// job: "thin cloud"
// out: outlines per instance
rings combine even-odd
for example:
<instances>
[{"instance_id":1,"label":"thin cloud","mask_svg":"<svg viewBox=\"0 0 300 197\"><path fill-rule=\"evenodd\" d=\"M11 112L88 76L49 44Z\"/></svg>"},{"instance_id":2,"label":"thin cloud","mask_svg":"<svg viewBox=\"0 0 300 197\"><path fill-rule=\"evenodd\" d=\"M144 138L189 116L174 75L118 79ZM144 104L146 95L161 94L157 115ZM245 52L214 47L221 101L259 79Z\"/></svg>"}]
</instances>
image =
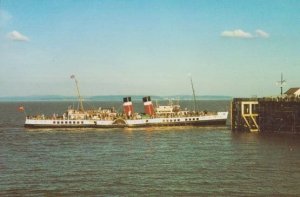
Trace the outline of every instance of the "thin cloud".
<instances>
[{"instance_id":1,"label":"thin cloud","mask_svg":"<svg viewBox=\"0 0 300 197\"><path fill-rule=\"evenodd\" d=\"M25 42L29 41L29 38L26 36L17 31L13 31L9 33L8 33L7 37L9 37L7 38L13 41L18 41Z\"/></svg>"},{"instance_id":2,"label":"thin cloud","mask_svg":"<svg viewBox=\"0 0 300 197\"><path fill-rule=\"evenodd\" d=\"M256 31L256 36L259 37L264 38L268 38L269 36L270 35L266 32L262 30L258 29Z\"/></svg>"},{"instance_id":3,"label":"thin cloud","mask_svg":"<svg viewBox=\"0 0 300 197\"><path fill-rule=\"evenodd\" d=\"M260 29L257 29L254 34L241 30L242 29L237 29L235 30L229 31L227 30L222 32L221 35L222 37L237 38L243 39L258 38L269 38L269 33L266 32Z\"/></svg>"},{"instance_id":4,"label":"thin cloud","mask_svg":"<svg viewBox=\"0 0 300 197\"><path fill-rule=\"evenodd\" d=\"M253 38L253 35L251 33L247 32L244 31L240 29L235 29L237 30L229 31L223 31L221 34L222 37L240 38L246 39Z\"/></svg>"}]
</instances>

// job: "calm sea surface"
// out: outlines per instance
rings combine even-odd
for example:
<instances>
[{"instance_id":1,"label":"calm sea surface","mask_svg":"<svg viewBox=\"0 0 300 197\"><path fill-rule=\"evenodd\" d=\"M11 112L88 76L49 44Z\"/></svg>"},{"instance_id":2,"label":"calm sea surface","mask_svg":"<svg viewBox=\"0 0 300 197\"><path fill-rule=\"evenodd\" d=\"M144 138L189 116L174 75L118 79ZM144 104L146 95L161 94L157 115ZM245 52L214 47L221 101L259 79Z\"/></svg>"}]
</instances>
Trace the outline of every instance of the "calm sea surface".
<instances>
[{"instance_id":1,"label":"calm sea surface","mask_svg":"<svg viewBox=\"0 0 300 197\"><path fill-rule=\"evenodd\" d=\"M129 196L300 196L300 136L295 135L244 133L233 133L226 127L217 128L181 127L133 129L27 129L23 128L24 120L24 114L17 111L20 105L24 105L27 114L45 113L44 114L62 113L68 106L74 104L69 102L29 102L27 103L0 103L0 196ZM225 110L229 108L229 101L199 101L199 108L210 110ZM99 106L116 106L117 109L121 109L121 103L98 102L86 103L86 107ZM182 106L190 106L190 102L182 102ZM138 103L136 109L140 111L142 103Z\"/></svg>"}]
</instances>

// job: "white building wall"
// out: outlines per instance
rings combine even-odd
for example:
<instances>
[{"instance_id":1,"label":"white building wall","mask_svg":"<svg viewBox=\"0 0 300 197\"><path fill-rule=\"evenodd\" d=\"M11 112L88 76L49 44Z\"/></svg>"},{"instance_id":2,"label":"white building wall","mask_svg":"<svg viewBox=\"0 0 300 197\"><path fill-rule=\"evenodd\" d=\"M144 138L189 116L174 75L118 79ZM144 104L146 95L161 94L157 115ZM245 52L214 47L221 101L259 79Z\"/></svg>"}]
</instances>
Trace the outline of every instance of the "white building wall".
<instances>
[{"instance_id":1,"label":"white building wall","mask_svg":"<svg viewBox=\"0 0 300 197\"><path fill-rule=\"evenodd\" d=\"M299 97L300 93L300 89L299 89L293 94L298 97Z\"/></svg>"}]
</instances>

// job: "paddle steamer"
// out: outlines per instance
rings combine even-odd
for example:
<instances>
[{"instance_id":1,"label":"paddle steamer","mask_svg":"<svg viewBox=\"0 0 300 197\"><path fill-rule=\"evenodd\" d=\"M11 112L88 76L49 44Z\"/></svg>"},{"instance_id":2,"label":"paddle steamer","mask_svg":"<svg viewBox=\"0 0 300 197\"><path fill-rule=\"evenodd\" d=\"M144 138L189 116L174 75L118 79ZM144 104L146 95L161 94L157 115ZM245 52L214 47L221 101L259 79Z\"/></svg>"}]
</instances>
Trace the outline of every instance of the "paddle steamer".
<instances>
[{"instance_id":1,"label":"paddle steamer","mask_svg":"<svg viewBox=\"0 0 300 197\"><path fill-rule=\"evenodd\" d=\"M111 128L138 127L161 126L186 126L190 125L199 126L216 126L221 125L225 126L229 112L218 112L196 111L196 108L192 111L186 109L182 111L179 104L175 104L170 100L169 105L153 105L150 95L143 98L144 112L142 113L135 113L133 107L131 97L127 97L123 98L123 112L121 113L116 112L114 108L106 109L100 108L96 110L84 110L81 96L79 91L78 82L73 74L70 78L75 79L80 106L79 109L70 108L63 114L59 116L55 115L48 117L43 115L33 116L26 116L25 127L34 128L85 128L89 127L94 128ZM195 104L196 105L195 95L192 80L191 81Z\"/></svg>"}]
</instances>

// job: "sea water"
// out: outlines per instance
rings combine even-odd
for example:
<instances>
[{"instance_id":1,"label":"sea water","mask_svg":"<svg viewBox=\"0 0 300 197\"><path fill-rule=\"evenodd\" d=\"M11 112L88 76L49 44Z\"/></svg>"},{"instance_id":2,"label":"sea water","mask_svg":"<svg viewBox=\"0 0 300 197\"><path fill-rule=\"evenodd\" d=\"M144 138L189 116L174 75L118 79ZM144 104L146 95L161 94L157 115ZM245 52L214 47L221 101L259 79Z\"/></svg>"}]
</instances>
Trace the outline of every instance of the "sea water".
<instances>
[{"instance_id":1,"label":"sea water","mask_svg":"<svg viewBox=\"0 0 300 197\"><path fill-rule=\"evenodd\" d=\"M126 196L292 196L300 196L300 136L288 134L232 133L228 126L220 127L158 127L131 129L28 129L23 127L25 117L23 113L18 112L18 106L23 105L28 115L62 113L70 105L78 105L71 102L37 102L17 103L1 102L0 107L0 196ZM199 108L209 110L229 110L229 101L198 101ZM122 110L122 104L115 102L87 102L85 107L115 106L117 110ZM142 110L142 103L136 103L135 110ZM183 107L189 107L193 102L182 102Z\"/></svg>"}]
</instances>

